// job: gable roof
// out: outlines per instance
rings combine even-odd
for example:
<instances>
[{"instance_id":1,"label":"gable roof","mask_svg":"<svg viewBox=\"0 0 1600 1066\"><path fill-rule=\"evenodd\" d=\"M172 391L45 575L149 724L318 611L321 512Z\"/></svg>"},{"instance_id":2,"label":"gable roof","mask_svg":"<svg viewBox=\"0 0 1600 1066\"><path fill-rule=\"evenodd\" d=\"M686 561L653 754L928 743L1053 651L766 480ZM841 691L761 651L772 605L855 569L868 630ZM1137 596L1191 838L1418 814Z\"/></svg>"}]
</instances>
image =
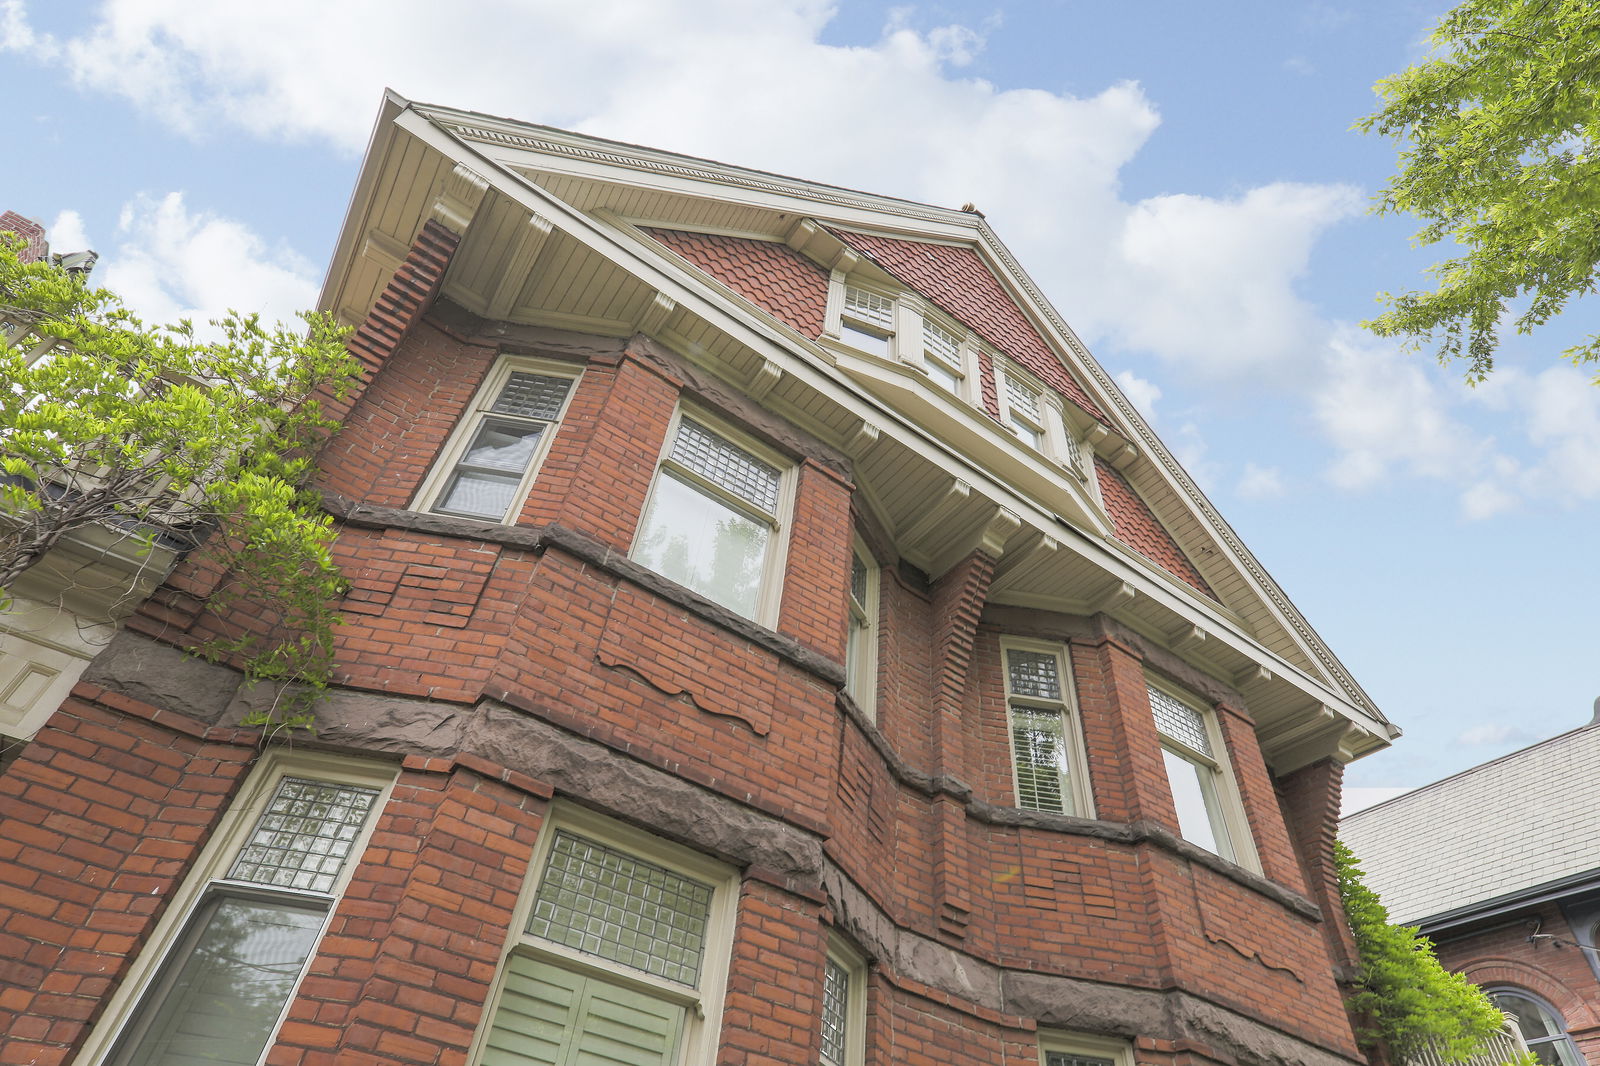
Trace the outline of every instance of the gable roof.
<instances>
[{"instance_id":1,"label":"gable roof","mask_svg":"<svg viewBox=\"0 0 1600 1066\"><path fill-rule=\"evenodd\" d=\"M1600 870L1600 725L1594 723L1472 768L1344 818L1339 835L1361 862L1368 885L1380 895L1395 923L1417 924L1511 898Z\"/></svg>"},{"instance_id":2,"label":"gable roof","mask_svg":"<svg viewBox=\"0 0 1600 1066\"><path fill-rule=\"evenodd\" d=\"M1214 592L1148 506L1118 470L1097 457L1095 461L1095 468L1106 509L1113 521L1115 537L1207 596L1216 599Z\"/></svg>"},{"instance_id":3,"label":"gable roof","mask_svg":"<svg viewBox=\"0 0 1600 1066\"><path fill-rule=\"evenodd\" d=\"M832 233L988 341L993 346L1067 396L1101 422L1110 422L1097 404L1068 371L973 248L913 241L829 227Z\"/></svg>"}]
</instances>

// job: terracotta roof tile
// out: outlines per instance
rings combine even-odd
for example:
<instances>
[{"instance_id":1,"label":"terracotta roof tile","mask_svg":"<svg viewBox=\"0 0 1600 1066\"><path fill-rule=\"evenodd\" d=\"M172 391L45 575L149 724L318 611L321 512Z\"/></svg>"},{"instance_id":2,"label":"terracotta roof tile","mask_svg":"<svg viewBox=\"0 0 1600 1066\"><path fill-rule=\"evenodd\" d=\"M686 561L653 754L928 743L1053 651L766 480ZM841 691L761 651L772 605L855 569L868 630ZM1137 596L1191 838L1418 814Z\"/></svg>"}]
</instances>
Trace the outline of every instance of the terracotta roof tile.
<instances>
[{"instance_id":1,"label":"terracotta roof tile","mask_svg":"<svg viewBox=\"0 0 1600 1066\"><path fill-rule=\"evenodd\" d=\"M27 242L21 254L22 262L30 262L43 258L48 252L45 229L40 224L9 210L0 215L0 232L12 232Z\"/></svg>"},{"instance_id":2,"label":"terracotta roof tile","mask_svg":"<svg viewBox=\"0 0 1600 1066\"><path fill-rule=\"evenodd\" d=\"M1066 368L973 249L830 229L835 235L978 334L1001 351L1102 421L1108 420Z\"/></svg>"},{"instance_id":3,"label":"terracotta roof tile","mask_svg":"<svg viewBox=\"0 0 1600 1066\"><path fill-rule=\"evenodd\" d=\"M782 244L721 235L660 229L645 229L647 234L796 330L815 339L824 332L829 275L805 256Z\"/></svg>"},{"instance_id":4,"label":"terracotta roof tile","mask_svg":"<svg viewBox=\"0 0 1600 1066\"><path fill-rule=\"evenodd\" d=\"M1104 504L1113 521L1116 538L1212 599L1218 599L1204 579L1144 502L1120 472L1097 457L1095 464Z\"/></svg>"}]
</instances>

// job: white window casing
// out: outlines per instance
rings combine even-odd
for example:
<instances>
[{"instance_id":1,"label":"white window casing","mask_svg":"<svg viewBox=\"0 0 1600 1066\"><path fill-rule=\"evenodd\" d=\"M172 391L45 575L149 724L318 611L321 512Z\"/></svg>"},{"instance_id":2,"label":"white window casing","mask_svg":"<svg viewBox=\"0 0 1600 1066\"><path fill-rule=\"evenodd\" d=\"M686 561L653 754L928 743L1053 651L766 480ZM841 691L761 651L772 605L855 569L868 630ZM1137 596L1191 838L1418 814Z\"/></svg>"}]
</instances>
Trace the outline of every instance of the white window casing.
<instances>
[{"instance_id":1,"label":"white window casing","mask_svg":"<svg viewBox=\"0 0 1600 1066\"><path fill-rule=\"evenodd\" d=\"M852 550L849 585L847 593L848 625L846 656L846 690L861 710L870 718L875 718L880 571L870 550L858 536Z\"/></svg>"},{"instance_id":2,"label":"white window casing","mask_svg":"<svg viewBox=\"0 0 1600 1066\"><path fill-rule=\"evenodd\" d=\"M1132 1048L1125 1042L1107 1038L1083 1034L1041 1030L1039 1036L1039 1066L1135 1066Z\"/></svg>"},{"instance_id":3,"label":"white window casing","mask_svg":"<svg viewBox=\"0 0 1600 1066\"><path fill-rule=\"evenodd\" d=\"M1057 643L1006 638L1001 639L1001 652L1014 792L1017 807L1089 818L1095 817L1087 757L1065 647Z\"/></svg>"},{"instance_id":4,"label":"white window casing","mask_svg":"<svg viewBox=\"0 0 1600 1066\"><path fill-rule=\"evenodd\" d=\"M491 1000L470 1058L482 1066L563 1066L576 1061L636 1066L709 1066L715 1057L732 937L738 875L722 864L584 810L557 807L542 830Z\"/></svg>"},{"instance_id":5,"label":"white window casing","mask_svg":"<svg viewBox=\"0 0 1600 1066\"><path fill-rule=\"evenodd\" d=\"M893 359L895 337L898 324L895 299L885 293L846 282L843 287L838 334L842 343L848 346L885 359Z\"/></svg>"},{"instance_id":6,"label":"white window casing","mask_svg":"<svg viewBox=\"0 0 1600 1066\"><path fill-rule=\"evenodd\" d=\"M865 1054L866 967L857 954L836 935L830 934L824 969L823 993L821 1003L819 1063L823 1066L862 1066Z\"/></svg>"},{"instance_id":7,"label":"white window casing","mask_svg":"<svg viewBox=\"0 0 1600 1066\"><path fill-rule=\"evenodd\" d=\"M475 396L416 496L415 509L491 522L514 523L576 388L579 373L569 365L502 355Z\"/></svg>"},{"instance_id":8,"label":"white window casing","mask_svg":"<svg viewBox=\"0 0 1600 1066\"><path fill-rule=\"evenodd\" d=\"M220 823L85 1045L79 1061L117 1066L183 1066L204 1063L254 1064L264 1055L387 800L394 776L393 768L324 755L273 752L263 758Z\"/></svg>"},{"instance_id":9,"label":"white window casing","mask_svg":"<svg viewBox=\"0 0 1600 1066\"><path fill-rule=\"evenodd\" d=\"M750 619L770 626L776 619L786 553L787 517L792 510L793 466L700 412L680 410L673 419L630 557L668 578Z\"/></svg>"},{"instance_id":10,"label":"white window casing","mask_svg":"<svg viewBox=\"0 0 1600 1066\"><path fill-rule=\"evenodd\" d=\"M1256 868L1256 856L1214 711L1200 706L1191 697L1152 679L1147 688L1182 837L1198 846L1241 865Z\"/></svg>"},{"instance_id":11,"label":"white window casing","mask_svg":"<svg viewBox=\"0 0 1600 1066\"><path fill-rule=\"evenodd\" d=\"M1046 418L1044 400L1047 390L1018 369L995 359L995 370L1002 425L1013 435L1036 451L1045 452L1047 448Z\"/></svg>"}]
</instances>

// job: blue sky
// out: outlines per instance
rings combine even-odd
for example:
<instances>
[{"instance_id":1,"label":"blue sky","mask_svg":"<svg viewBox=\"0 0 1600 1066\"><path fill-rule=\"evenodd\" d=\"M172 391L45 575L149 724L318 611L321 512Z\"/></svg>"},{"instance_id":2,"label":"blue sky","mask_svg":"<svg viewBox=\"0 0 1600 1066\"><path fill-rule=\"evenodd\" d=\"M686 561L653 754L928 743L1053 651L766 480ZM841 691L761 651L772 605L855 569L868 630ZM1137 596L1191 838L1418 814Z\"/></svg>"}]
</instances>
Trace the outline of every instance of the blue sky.
<instances>
[{"instance_id":1,"label":"blue sky","mask_svg":"<svg viewBox=\"0 0 1600 1066\"><path fill-rule=\"evenodd\" d=\"M1393 145L1349 130L1373 105L1371 83L1424 55L1426 32L1448 5L1397 0L1330 3L1035 0L1031 3L829 4L799 0L592 0L588 3L281 0L269 6L145 0L0 0L0 97L8 101L7 178L0 205L46 222L57 251L91 245L103 256L96 275L153 319L212 315L229 305L281 316L313 301L384 85L414 99L500 114L945 205L975 202L1337 653L1406 735L1391 751L1353 764L1346 781L1356 787L1413 787L1586 722L1599 688L1600 391L1554 354L1598 320L1582 307L1537 338L1508 338L1500 371L1483 387L1360 332L1377 290L1408 288L1437 254L1409 247L1413 222L1369 216L1365 206L1395 165Z\"/></svg>"}]
</instances>

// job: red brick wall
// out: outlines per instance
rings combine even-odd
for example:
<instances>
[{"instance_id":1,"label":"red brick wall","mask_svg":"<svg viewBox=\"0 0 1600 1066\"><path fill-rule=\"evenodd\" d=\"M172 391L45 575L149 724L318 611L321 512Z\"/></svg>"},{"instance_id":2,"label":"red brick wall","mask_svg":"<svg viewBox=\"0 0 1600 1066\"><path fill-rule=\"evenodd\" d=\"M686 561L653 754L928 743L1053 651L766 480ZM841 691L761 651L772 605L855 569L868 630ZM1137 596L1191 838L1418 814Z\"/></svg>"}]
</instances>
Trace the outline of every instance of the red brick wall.
<instances>
[{"instance_id":1,"label":"red brick wall","mask_svg":"<svg viewBox=\"0 0 1600 1066\"><path fill-rule=\"evenodd\" d=\"M0 1063L49 1065L69 1061L217 823L252 762L254 734L204 730L183 719L82 684L0 778Z\"/></svg>"}]
</instances>

